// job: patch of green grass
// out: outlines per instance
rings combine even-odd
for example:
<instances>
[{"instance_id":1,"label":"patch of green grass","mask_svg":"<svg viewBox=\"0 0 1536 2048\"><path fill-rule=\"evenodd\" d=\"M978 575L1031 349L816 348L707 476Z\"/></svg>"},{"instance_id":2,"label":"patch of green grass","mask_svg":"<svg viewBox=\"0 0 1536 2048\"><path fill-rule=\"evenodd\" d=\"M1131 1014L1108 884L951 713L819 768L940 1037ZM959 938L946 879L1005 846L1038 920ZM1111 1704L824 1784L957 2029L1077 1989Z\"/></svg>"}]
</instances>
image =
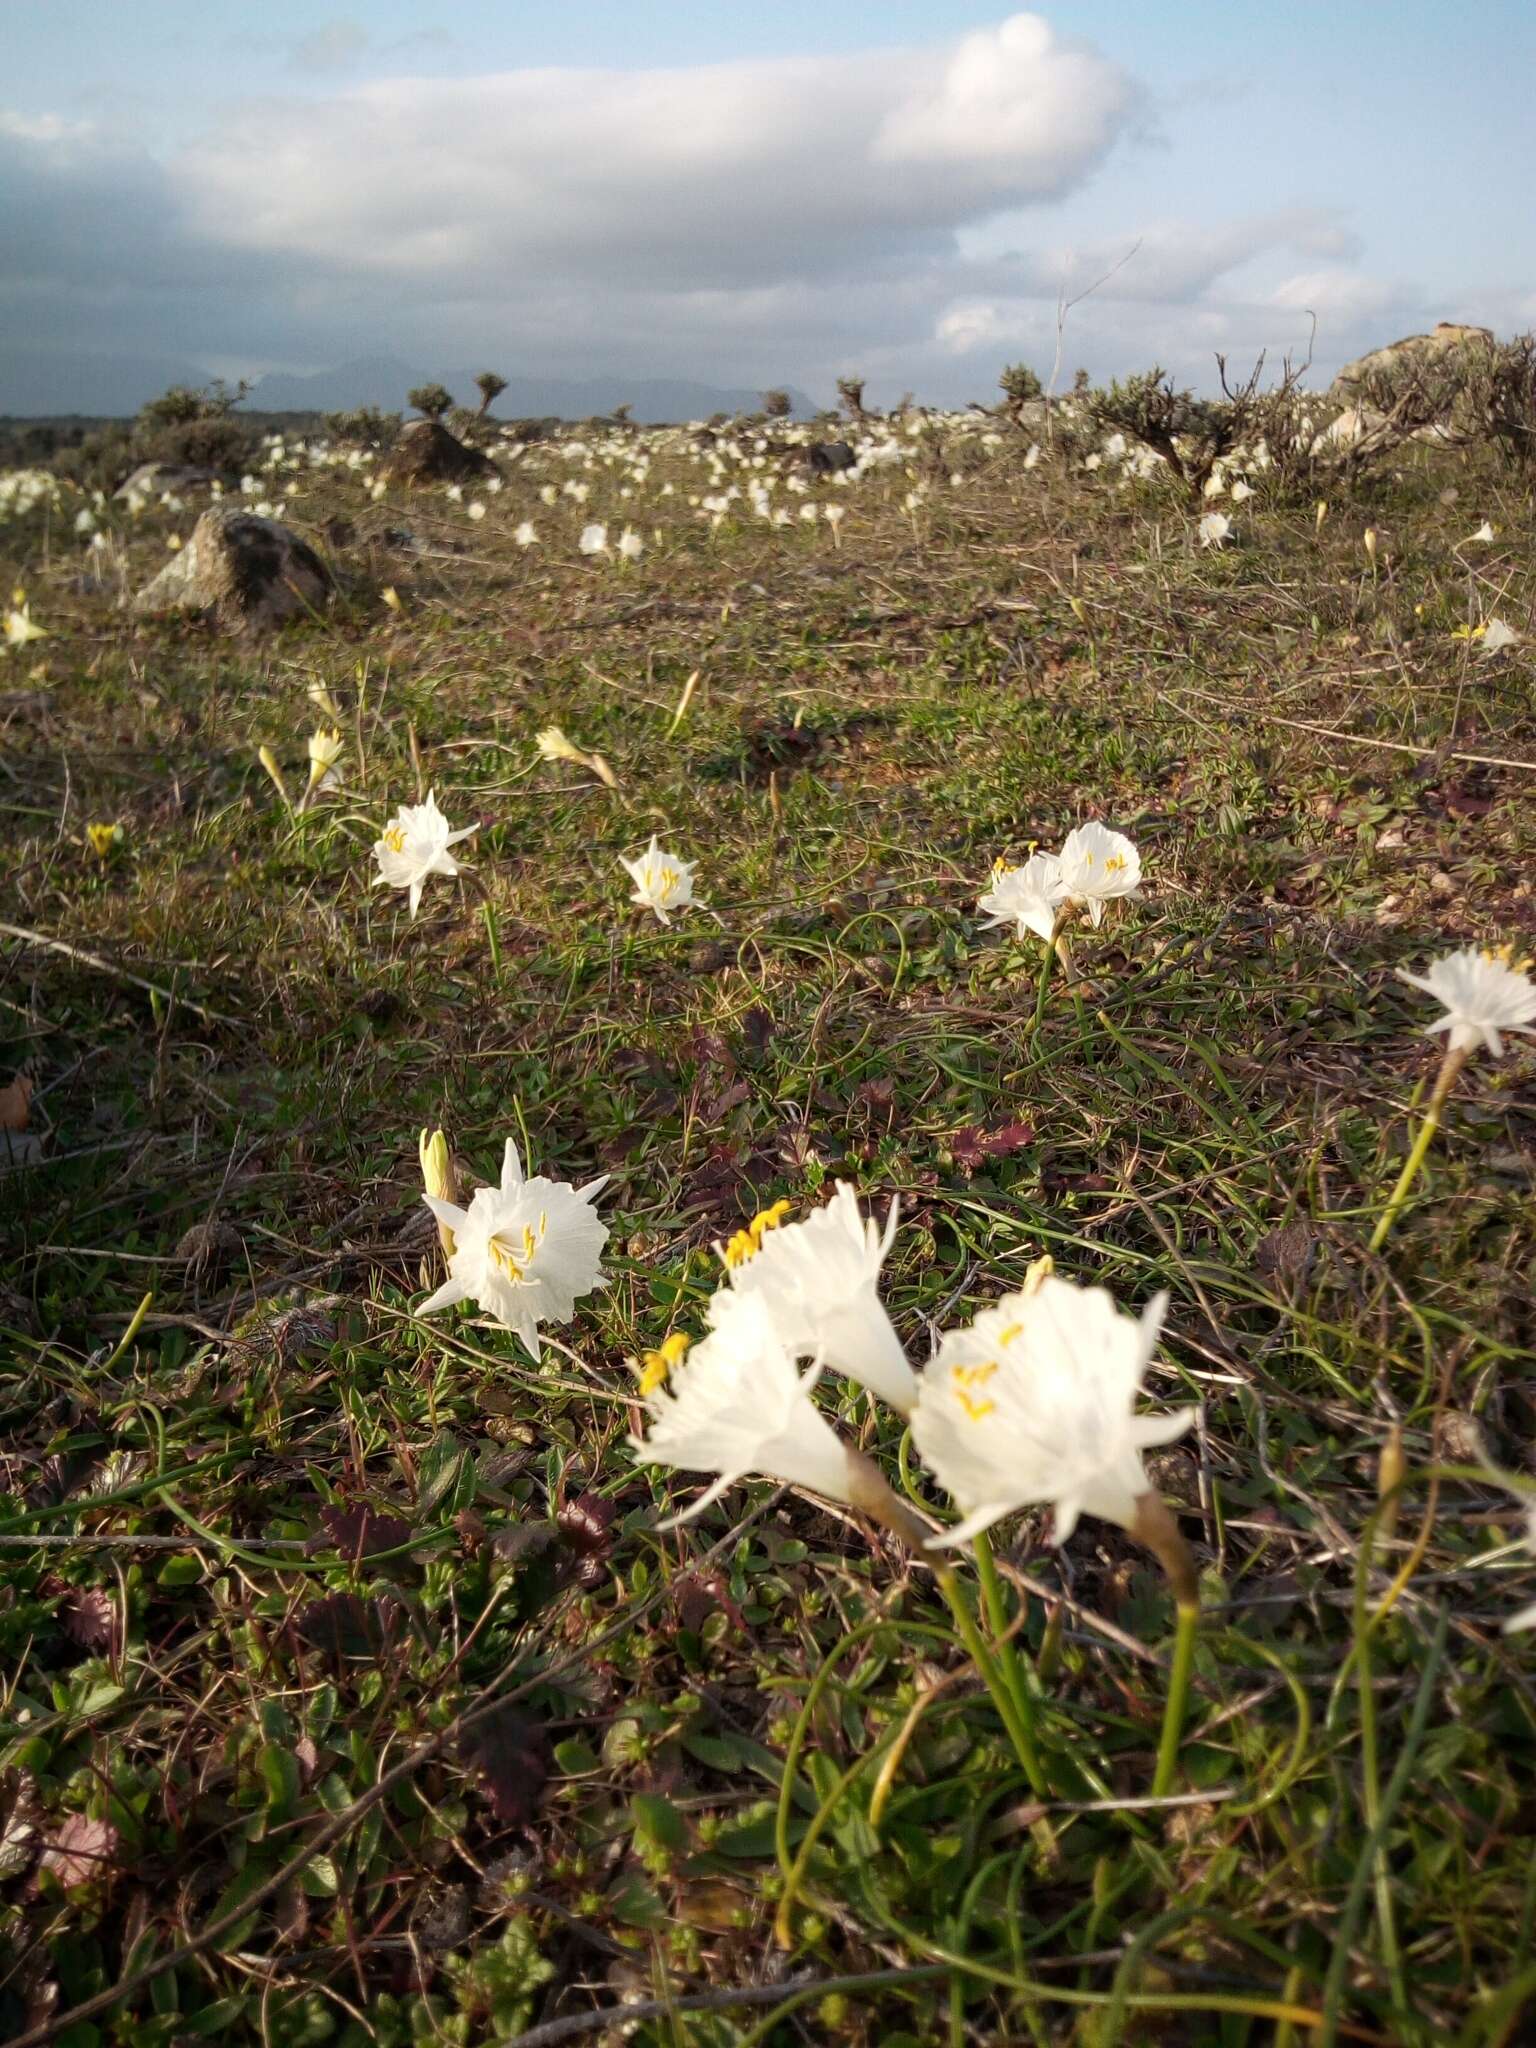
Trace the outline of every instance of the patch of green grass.
<instances>
[{"instance_id":1,"label":"patch of green grass","mask_svg":"<svg viewBox=\"0 0 1536 2048\"><path fill-rule=\"evenodd\" d=\"M251 647L184 626L131 626L40 518L0 529L0 572L50 633L3 672L5 920L36 938L0 940L0 1084L26 1068L38 1161L0 1175L7 1375L0 1382L0 2012L19 2036L90 2003L64 2042L473 2043L635 1999L641 2043L1518 2041L1536 1991L1529 1783L1536 1742L1528 1651L1498 1625L1531 1592L1511 1494L1475 1476L1482 1455L1525 1470L1532 1434L1532 1054L1474 1062L1385 1254L1365 1248L1436 1060L1394 969L1457 943L1531 936L1532 671L1522 648L1486 664L1451 628L1494 612L1529 631L1532 516L1479 454L1428 450L1327 517L1258 496L1241 507L1239 547L1201 554L1173 497L975 447L947 428L972 481L909 518L902 472L851 490L840 540L731 517L713 537L682 511L699 471L678 448L657 455L643 510L600 473L589 508L543 508L524 466L476 526L445 501L379 504L328 474L290 493L290 518L356 525L334 614ZM1120 1532L1089 1521L1058 1551L1038 1515L998 1531L1002 1582L1038 1697L1047 1799L1032 1792L926 1566L846 1512L749 1484L683 1530L655 1526L688 1488L632 1463L633 1356L700 1319L718 1270L711 1245L772 1200L816 1201L838 1177L904 1209L885 1292L913 1358L1047 1254L1131 1304L1173 1290L1155 1394L1203 1404L1200 1430L1155 1466L1201 1563L1206 1606L1174 1804L1147 1807L1174 1621L1159 1575ZM417 1193L416 1131L431 1123L487 1178L510 1130L541 1168L578 1181L605 1171L610 1277L538 1364L473 1316L415 1317L439 1255ZM1137 838L1147 896L1073 943L1089 992L1034 1014L1038 949L983 931L973 905L991 864L1092 815ZM416 922L371 882L369 848L389 810L429 787L466 823L479 890L432 883ZM703 908L664 931L630 907L618 860L657 830L698 863ZM348 746L344 791L292 818L255 758L267 744L300 791L313 684L330 690ZM886 1411L846 1384L826 1396L861 1446L936 1502ZM574 532L588 515L662 531L635 568L579 560ZM613 764L618 791L534 751L548 723ZM127 589L164 561L165 512L123 533ZM1383 1515L1378 1475L1399 1433L1408 1483ZM407 559L366 542L407 523L435 550ZM85 844L88 821L121 821L126 845L103 862ZM1474 564L1453 545L1488 512L1501 539ZM993 1154L964 1135L1030 1127Z\"/></svg>"}]
</instances>

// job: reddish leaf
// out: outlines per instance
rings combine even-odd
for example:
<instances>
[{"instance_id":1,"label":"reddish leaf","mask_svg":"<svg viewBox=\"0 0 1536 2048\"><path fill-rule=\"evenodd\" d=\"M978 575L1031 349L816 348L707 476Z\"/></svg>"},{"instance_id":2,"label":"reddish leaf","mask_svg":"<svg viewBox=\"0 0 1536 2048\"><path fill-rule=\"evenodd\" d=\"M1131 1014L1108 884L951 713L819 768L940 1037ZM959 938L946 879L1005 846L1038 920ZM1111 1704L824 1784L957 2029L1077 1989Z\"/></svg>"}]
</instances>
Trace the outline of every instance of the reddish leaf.
<instances>
[{"instance_id":1,"label":"reddish leaf","mask_svg":"<svg viewBox=\"0 0 1536 2048\"><path fill-rule=\"evenodd\" d=\"M724 1575L717 1570L689 1571L673 1582L672 1600L679 1624L694 1633L699 1633L712 1613L723 1610L737 1629L747 1632L745 1620L738 1606L730 1600Z\"/></svg>"},{"instance_id":2,"label":"reddish leaf","mask_svg":"<svg viewBox=\"0 0 1536 2048\"><path fill-rule=\"evenodd\" d=\"M504 1707L467 1731L460 1745L461 1761L479 1778L494 1813L506 1825L529 1826L538 1807L548 1773L548 1743L541 1727L511 1707Z\"/></svg>"},{"instance_id":3,"label":"reddish leaf","mask_svg":"<svg viewBox=\"0 0 1536 2048\"><path fill-rule=\"evenodd\" d=\"M556 1519L563 1542L578 1560L575 1575L578 1584L589 1589L600 1585L607 1576L607 1563L612 1547L611 1526L616 1514L615 1504L592 1493L584 1493L561 1507Z\"/></svg>"},{"instance_id":4,"label":"reddish leaf","mask_svg":"<svg viewBox=\"0 0 1536 2048\"><path fill-rule=\"evenodd\" d=\"M64 1631L71 1641L88 1650L105 1653L112 1648L117 1634L117 1607L110 1596L101 1588L75 1589L60 1607L60 1620Z\"/></svg>"},{"instance_id":5,"label":"reddish leaf","mask_svg":"<svg viewBox=\"0 0 1536 2048\"><path fill-rule=\"evenodd\" d=\"M1019 1120L988 1131L977 1125L964 1127L956 1132L950 1143L950 1150L956 1165L967 1175L973 1173L988 1160L1003 1157L1022 1149L1032 1142L1035 1134L1033 1125Z\"/></svg>"},{"instance_id":6,"label":"reddish leaf","mask_svg":"<svg viewBox=\"0 0 1536 2048\"><path fill-rule=\"evenodd\" d=\"M301 1611L296 1625L302 1642L336 1662L376 1659L388 1640L399 1611L394 1601L366 1600L355 1594L337 1592L311 1602Z\"/></svg>"},{"instance_id":7,"label":"reddish leaf","mask_svg":"<svg viewBox=\"0 0 1536 2048\"><path fill-rule=\"evenodd\" d=\"M378 1513L365 1506L346 1507L329 1505L321 1509L320 1517L333 1548L346 1559L356 1560L400 1548L410 1540L411 1528L404 1520ZM311 1548L323 1549L327 1546L318 1537Z\"/></svg>"}]
</instances>

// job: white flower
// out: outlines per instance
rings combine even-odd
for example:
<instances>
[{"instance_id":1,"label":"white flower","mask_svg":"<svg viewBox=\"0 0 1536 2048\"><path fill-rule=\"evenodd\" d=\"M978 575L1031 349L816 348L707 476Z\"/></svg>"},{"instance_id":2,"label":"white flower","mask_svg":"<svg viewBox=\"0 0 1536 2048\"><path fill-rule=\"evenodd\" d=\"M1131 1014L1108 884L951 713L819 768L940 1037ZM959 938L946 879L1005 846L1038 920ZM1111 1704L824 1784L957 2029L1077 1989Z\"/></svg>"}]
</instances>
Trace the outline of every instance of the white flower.
<instances>
[{"instance_id":1,"label":"white flower","mask_svg":"<svg viewBox=\"0 0 1536 2048\"><path fill-rule=\"evenodd\" d=\"M607 528L604 523L593 522L584 527L580 535L578 543L580 552L586 555L602 554L608 552Z\"/></svg>"},{"instance_id":2,"label":"white flower","mask_svg":"<svg viewBox=\"0 0 1536 2048\"><path fill-rule=\"evenodd\" d=\"M640 536L630 527L626 525L617 544L617 553L624 561L634 561L639 559L644 550L644 543Z\"/></svg>"},{"instance_id":3,"label":"white flower","mask_svg":"<svg viewBox=\"0 0 1536 2048\"><path fill-rule=\"evenodd\" d=\"M379 870L376 884L409 890L411 915L416 915L425 879L434 873L452 877L459 873L459 865L448 849L474 832L474 826L453 831L431 792L423 804L402 806L387 823L373 849Z\"/></svg>"},{"instance_id":4,"label":"white flower","mask_svg":"<svg viewBox=\"0 0 1536 2048\"><path fill-rule=\"evenodd\" d=\"M670 924L670 911L689 907L694 902L693 875L696 863L687 862L661 848L654 833L646 853L635 861L621 855L620 862L637 886L629 901L652 910L663 924Z\"/></svg>"},{"instance_id":5,"label":"white flower","mask_svg":"<svg viewBox=\"0 0 1536 2048\"><path fill-rule=\"evenodd\" d=\"M1502 1625L1502 1633L1509 1634L1536 1628L1536 1602L1513 1613ZM1536 1549L1536 1503L1528 1503L1526 1510L1527 1527L1524 1541L1527 1548Z\"/></svg>"},{"instance_id":6,"label":"white flower","mask_svg":"<svg viewBox=\"0 0 1536 2048\"><path fill-rule=\"evenodd\" d=\"M1115 898L1136 895L1142 868L1137 848L1126 836L1095 822L1075 829L1066 837L1060 857L1061 892L1066 899L1087 903L1094 928L1101 923L1105 903Z\"/></svg>"},{"instance_id":7,"label":"white flower","mask_svg":"<svg viewBox=\"0 0 1536 2048\"><path fill-rule=\"evenodd\" d=\"M1489 619L1480 638L1480 655L1486 659L1516 644L1520 636L1502 619L1495 617Z\"/></svg>"},{"instance_id":8,"label":"white flower","mask_svg":"<svg viewBox=\"0 0 1536 2048\"><path fill-rule=\"evenodd\" d=\"M320 728L309 737L308 752L310 765L308 788L310 792L327 791L337 784L336 765L344 750L344 742L339 730Z\"/></svg>"},{"instance_id":9,"label":"white flower","mask_svg":"<svg viewBox=\"0 0 1536 2048\"><path fill-rule=\"evenodd\" d=\"M560 493L557 487L551 483L541 486L538 494L541 502L547 506L552 506L557 503Z\"/></svg>"},{"instance_id":10,"label":"white flower","mask_svg":"<svg viewBox=\"0 0 1536 2048\"><path fill-rule=\"evenodd\" d=\"M668 1369L643 1395L651 1423L646 1437L629 1439L638 1461L719 1476L676 1522L698 1514L741 1478L755 1474L806 1487L824 1497L845 1502L851 1499L850 1451L808 1397L819 1373L815 1367L803 1377L780 1337L766 1299L759 1294L727 1292L719 1297L712 1330L679 1360L662 1353Z\"/></svg>"},{"instance_id":11,"label":"white flower","mask_svg":"<svg viewBox=\"0 0 1536 2048\"><path fill-rule=\"evenodd\" d=\"M486 508L483 502L477 500L470 503L467 508L467 516L474 521L481 521L486 515Z\"/></svg>"},{"instance_id":12,"label":"white flower","mask_svg":"<svg viewBox=\"0 0 1536 2048\"><path fill-rule=\"evenodd\" d=\"M20 650L31 642L46 636L44 629L32 622L28 603L22 602L7 610L4 616L4 635L7 646L13 650Z\"/></svg>"},{"instance_id":13,"label":"white flower","mask_svg":"<svg viewBox=\"0 0 1536 2048\"><path fill-rule=\"evenodd\" d=\"M516 527L513 534L514 543L523 548L536 544L538 539L536 528L532 522L525 520Z\"/></svg>"},{"instance_id":14,"label":"white flower","mask_svg":"<svg viewBox=\"0 0 1536 2048\"><path fill-rule=\"evenodd\" d=\"M1465 546L1477 543L1490 544L1496 539L1495 530L1490 522L1485 520L1479 528L1463 540L1460 545Z\"/></svg>"},{"instance_id":15,"label":"white flower","mask_svg":"<svg viewBox=\"0 0 1536 2048\"><path fill-rule=\"evenodd\" d=\"M446 486L446 495L449 500L456 503L462 501L463 489L461 484L453 483Z\"/></svg>"},{"instance_id":16,"label":"white flower","mask_svg":"<svg viewBox=\"0 0 1536 2048\"><path fill-rule=\"evenodd\" d=\"M1536 1023L1536 986L1529 975L1530 961L1514 961L1511 946L1495 950L1467 947L1435 960L1423 977L1399 970L1401 980L1435 997L1447 1013L1426 1029L1426 1035L1447 1031L1450 1050L1470 1050L1483 1043L1496 1056L1503 1054L1502 1030L1530 1031Z\"/></svg>"},{"instance_id":17,"label":"white flower","mask_svg":"<svg viewBox=\"0 0 1536 2048\"><path fill-rule=\"evenodd\" d=\"M568 1321L577 1300L605 1282L599 1260L609 1229L589 1206L607 1182L604 1175L579 1188L539 1176L524 1181L516 1143L506 1140L500 1186L476 1189L466 1209L428 1194L422 1197L439 1222L452 1233L454 1249L448 1263L449 1279L420 1306L424 1315L469 1299L517 1335L536 1361L540 1355L539 1323Z\"/></svg>"},{"instance_id":18,"label":"white flower","mask_svg":"<svg viewBox=\"0 0 1536 2048\"><path fill-rule=\"evenodd\" d=\"M1106 1289L1080 1287L1047 1273L1037 1274L1029 1285L986 1310L967 1328L948 1332L924 1375L911 1421L914 1443L965 1517L939 1541L945 1545L964 1541L1016 1509L1050 1502L1054 1510L1056 1541L1066 1541L1082 1512L1132 1527L1139 1498L1149 1491L1141 1453L1181 1436L1195 1416L1193 1408L1138 1418L1134 1404L1158 1338L1168 1296L1157 1295L1138 1320L1122 1313Z\"/></svg>"},{"instance_id":19,"label":"white flower","mask_svg":"<svg viewBox=\"0 0 1536 2048\"><path fill-rule=\"evenodd\" d=\"M1060 857L1047 853L1034 853L1023 865L1011 867L1000 860L993 867L991 888L978 899L978 909L987 914L992 927L1014 922L1021 937L1027 929L1049 944L1054 936L1059 908L1066 894Z\"/></svg>"},{"instance_id":20,"label":"white flower","mask_svg":"<svg viewBox=\"0 0 1536 2048\"><path fill-rule=\"evenodd\" d=\"M1241 503L1252 495L1252 487L1243 479L1239 478L1232 483L1230 490L1230 497L1233 503Z\"/></svg>"},{"instance_id":21,"label":"white flower","mask_svg":"<svg viewBox=\"0 0 1536 2048\"><path fill-rule=\"evenodd\" d=\"M1201 517L1197 530L1202 547L1222 547L1233 533L1232 522L1227 515L1217 512L1208 512Z\"/></svg>"},{"instance_id":22,"label":"white flower","mask_svg":"<svg viewBox=\"0 0 1536 2048\"><path fill-rule=\"evenodd\" d=\"M892 1202L883 1227L861 1215L853 1188L838 1182L832 1200L797 1223L783 1222L789 1203L776 1203L720 1249L730 1275L730 1287L715 1294L709 1315L712 1323L732 1293L758 1295L766 1304L779 1340L793 1356L811 1356L816 1363L856 1380L906 1415L916 1396L916 1380L878 1294L879 1273L896 1231L897 1203Z\"/></svg>"}]
</instances>

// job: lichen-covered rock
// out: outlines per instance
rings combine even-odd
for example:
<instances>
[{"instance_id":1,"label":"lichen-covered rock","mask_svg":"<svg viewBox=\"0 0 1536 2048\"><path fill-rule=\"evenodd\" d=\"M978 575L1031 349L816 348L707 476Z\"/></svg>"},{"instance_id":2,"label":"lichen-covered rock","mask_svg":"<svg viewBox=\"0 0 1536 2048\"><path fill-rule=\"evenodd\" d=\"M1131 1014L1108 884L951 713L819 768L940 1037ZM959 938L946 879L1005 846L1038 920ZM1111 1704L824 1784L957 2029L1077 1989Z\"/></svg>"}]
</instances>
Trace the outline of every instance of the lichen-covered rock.
<instances>
[{"instance_id":1,"label":"lichen-covered rock","mask_svg":"<svg viewBox=\"0 0 1536 2048\"><path fill-rule=\"evenodd\" d=\"M381 472L387 482L409 485L424 483L461 481L495 471L495 464L484 454L466 445L438 421L425 419L409 422L403 429Z\"/></svg>"},{"instance_id":2,"label":"lichen-covered rock","mask_svg":"<svg viewBox=\"0 0 1536 2048\"><path fill-rule=\"evenodd\" d=\"M1468 347L1491 346L1495 337L1489 328L1452 322L1439 322L1431 333L1407 337L1371 352L1342 367L1334 381L1334 393L1342 399L1348 399L1378 378L1414 367L1428 370Z\"/></svg>"},{"instance_id":3,"label":"lichen-covered rock","mask_svg":"<svg viewBox=\"0 0 1536 2048\"><path fill-rule=\"evenodd\" d=\"M211 487L218 479L215 470L198 466L153 461L140 464L113 494L115 501L126 502L133 498L148 499L187 490Z\"/></svg>"},{"instance_id":4,"label":"lichen-covered rock","mask_svg":"<svg viewBox=\"0 0 1536 2048\"><path fill-rule=\"evenodd\" d=\"M258 631L273 628L296 616L313 614L325 604L333 583L329 570L313 549L286 525L237 508L219 505L201 515L187 543L134 600L132 609L139 617L172 612L210 613L228 631Z\"/></svg>"}]
</instances>

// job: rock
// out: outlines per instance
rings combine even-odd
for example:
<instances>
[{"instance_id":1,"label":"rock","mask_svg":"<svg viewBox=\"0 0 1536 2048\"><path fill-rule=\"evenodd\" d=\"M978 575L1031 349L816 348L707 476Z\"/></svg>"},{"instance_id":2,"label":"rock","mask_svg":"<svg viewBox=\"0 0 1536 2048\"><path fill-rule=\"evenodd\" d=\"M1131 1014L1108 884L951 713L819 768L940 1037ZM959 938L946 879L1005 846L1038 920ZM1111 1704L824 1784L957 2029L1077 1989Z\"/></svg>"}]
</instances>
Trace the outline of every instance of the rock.
<instances>
[{"instance_id":1,"label":"rock","mask_svg":"<svg viewBox=\"0 0 1536 2048\"><path fill-rule=\"evenodd\" d=\"M1342 367L1335 380L1333 390L1343 400L1351 399L1371 378L1411 367L1430 368L1467 347L1491 345L1495 339L1490 328L1440 321L1431 334L1410 336L1371 352Z\"/></svg>"},{"instance_id":2,"label":"rock","mask_svg":"<svg viewBox=\"0 0 1536 2048\"><path fill-rule=\"evenodd\" d=\"M386 482L410 485L433 482L453 482L495 472L496 465L482 453L466 445L439 422L425 419L410 422L404 427L381 472Z\"/></svg>"},{"instance_id":3,"label":"rock","mask_svg":"<svg viewBox=\"0 0 1536 2048\"><path fill-rule=\"evenodd\" d=\"M805 451L805 463L813 475L825 475L853 469L857 463L857 458L851 446L844 441L811 443Z\"/></svg>"},{"instance_id":4,"label":"rock","mask_svg":"<svg viewBox=\"0 0 1536 2048\"><path fill-rule=\"evenodd\" d=\"M1367 405L1347 406L1313 441L1310 452L1314 458L1331 453L1343 453L1358 444L1367 434L1375 431L1385 423L1386 415Z\"/></svg>"},{"instance_id":5,"label":"rock","mask_svg":"<svg viewBox=\"0 0 1536 2048\"><path fill-rule=\"evenodd\" d=\"M331 574L315 551L287 526L235 507L214 506L200 516L187 543L133 601L132 609L139 617L168 612L212 613L226 630L263 630L323 607L332 585Z\"/></svg>"},{"instance_id":6,"label":"rock","mask_svg":"<svg viewBox=\"0 0 1536 2048\"><path fill-rule=\"evenodd\" d=\"M157 498L163 494L208 487L219 480L216 472L206 468L160 462L148 462L140 465L113 493L114 501L125 502L132 497Z\"/></svg>"}]
</instances>

